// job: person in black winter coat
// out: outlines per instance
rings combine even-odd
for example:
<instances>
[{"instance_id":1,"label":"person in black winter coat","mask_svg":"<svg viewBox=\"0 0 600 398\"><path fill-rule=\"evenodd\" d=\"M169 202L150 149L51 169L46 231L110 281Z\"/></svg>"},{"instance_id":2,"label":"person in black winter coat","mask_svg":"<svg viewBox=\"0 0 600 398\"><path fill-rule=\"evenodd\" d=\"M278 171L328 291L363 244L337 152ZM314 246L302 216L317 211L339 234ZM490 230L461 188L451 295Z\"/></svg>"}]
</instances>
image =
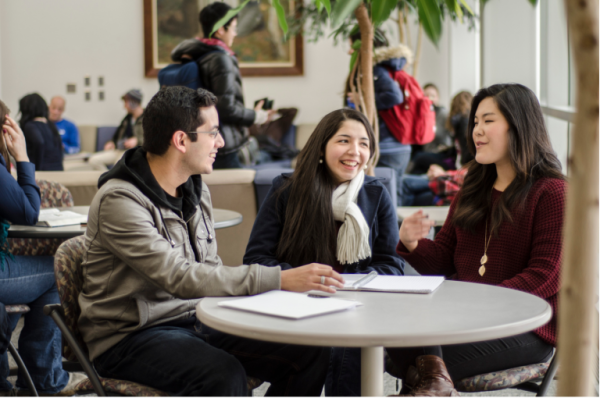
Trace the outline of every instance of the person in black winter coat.
<instances>
[{"instance_id":1,"label":"person in black winter coat","mask_svg":"<svg viewBox=\"0 0 600 398\"><path fill-rule=\"evenodd\" d=\"M61 137L54 123L48 120L48 107L44 99L38 93L34 93L24 96L19 102L19 109L21 114L20 125L26 140L28 157L35 166L35 171L63 171L63 146Z\"/></svg>"},{"instance_id":2,"label":"person in black winter coat","mask_svg":"<svg viewBox=\"0 0 600 398\"><path fill-rule=\"evenodd\" d=\"M193 59L198 63L202 86L217 96L218 100L216 107L219 114L221 132L226 145L218 151L217 159L213 165L213 169L226 168L237 168L241 167L237 154L240 148L245 144L249 137L248 128L254 124L263 124L270 120L275 110L266 111L262 109L263 101L259 102L254 110L245 107L242 86L242 82L237 58L231 48L234 39L237 34L237 17L233 18L220 28L211 36L214 25L232 8L225 3L215 2L202 9L199 17L203 32L204 38L194 38L183 41L171 52L172 61L179 62L185 59Z\"/></svg>"}]
</instances>

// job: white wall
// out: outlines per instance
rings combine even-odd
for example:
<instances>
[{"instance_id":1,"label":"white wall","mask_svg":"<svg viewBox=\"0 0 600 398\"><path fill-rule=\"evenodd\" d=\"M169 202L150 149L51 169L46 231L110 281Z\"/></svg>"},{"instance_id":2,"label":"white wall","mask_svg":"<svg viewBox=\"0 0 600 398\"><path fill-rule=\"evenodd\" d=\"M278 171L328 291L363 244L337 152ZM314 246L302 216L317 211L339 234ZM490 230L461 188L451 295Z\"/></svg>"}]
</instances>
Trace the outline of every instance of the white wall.
<instances>
[{"instance_id":1,"label":"white wall","mask_svg":"<svg viewBox=\"0 0 600 398\"><path fill-rule=\"evenodd\" d=\"M520 83L530 88L537 93L538 80L539 76L536 59L537 47L537 30L539 24L536 17L536 9L526 0L494 0L486 3L483 12L483 72L483 87L498 83Z\"/></svg>"},{"instance_id":2,"label":"white wall","mask_svg":"<svg viewBox=\"0 0 600 398\"><path fill-rule=\"evenodd\" d=\"M2 98L16 115L19 98L28 93L37 91L48 100L55 94L65 95L67 102L66 116L81 124L117 124L123 116L121 95L133 86L143 91L145 104L158 89L157 79L144 78L143 25L143 8L141 0L87 0L55 0L51 2L38 0L1 0L0 7L0 84ZM252 104L256 99L268 96L274 98L278 107L295 106L300 108L297 122L317 122L324 114L341 106L341 99L349 58L342 46L333 47L331 40L321 40L318 44L305 43L305 76L296 77L244 78L246 104ZM92 100L85 103L83 81L86 75L92 76ZM97 76L104 76L106 101L98 101ZM77 83L77 94L66 94L66 83Z\"/></svg>"}]
</instances>

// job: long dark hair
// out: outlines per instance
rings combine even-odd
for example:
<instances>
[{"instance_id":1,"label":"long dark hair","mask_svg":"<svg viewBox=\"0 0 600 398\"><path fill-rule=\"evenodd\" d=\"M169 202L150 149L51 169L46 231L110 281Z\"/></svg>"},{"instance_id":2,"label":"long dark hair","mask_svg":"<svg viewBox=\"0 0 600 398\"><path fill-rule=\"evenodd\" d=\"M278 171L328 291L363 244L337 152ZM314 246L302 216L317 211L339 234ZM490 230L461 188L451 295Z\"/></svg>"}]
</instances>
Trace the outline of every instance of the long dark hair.
<instances>
[{"instance_id":1,"label":"long dark hair","mask_svg":"<svg viewBox=\"0 0 600 398\"><path fill-rule=\"evenodd\" d=\"M468 91L461 91L454 96L451 102L450 111L446 120L446 128L451 131L453 131L455 135L457 134L451 121L454 115L461 115L468 116L471 109L472 99L473 101L473 95Z\"/></svg>"},{"instance_id":2,"label":"long dark hair","mask_svg":"<svg viewBox=\"0 0 600 398\"><path fill-rule=\"evenodd\" d=\"M360 112L350 109L339 109L328 114L321 120L298 156L297 164L294 174L282 186L277 195L291 187L285 215L285 222L276 252L279 261L290 263L293 267L315 262L335 266L337 238L336 227L332 207L332 194L336 187L334 180L325 162L319 163L320 159L325 157L325 151L327 143L337 132L345 121L352 120L359 122L365 127L369 139L370 157L373 156L375 140L371 126L365 116Z\"/></svg>"},{"instance_id":3,"label":"long dark hair","mask_svg":"<svg viewBox=\"0 0 600 398\"><path fill-rule=\"evenodd\" d=\"M19 104L19 111L21 115L19 122L21 129L23 129L27 123L38 117L46 117L47 123L53 134L54 139L58 142L62 141L60 135L54 123L48 119L49 110L46 101L37 93L33 93L27 95L20 99Z\"/></svg>"},{"instance_id":4,"label":"long dark hair","mask_svg":"<svg viewBox=\"0 0 600 398\"><path fill-rule=\"evenodd\" d=\"M5 143L5 138L4 133L1 132L2 127L6 121L6 117L10 112L9 108L0 100L0 134L2 134L2 139L0 139L0 155L2 155L6 163L6 166L9 173L11 172L10 160L8 150Z\"/></svg>"},{"instance_id":5,"label":"long dark hair","mask_svg":"<svg viewBox=\"0 0 600 398\"><path fill-rule=\"evenodd\" d=\"M497 106L509 125L509 159L517 175L502 194L492 210L491 192L497 176L495 164L481 165L474 160L467 165L469 169L463 185L452 221L456 225L471 232L491 214L491 230L497 234L499 227L504 220L512 221L511 211L518 211L523 208L528 192L536 181L545 177L565 180L560 163L552 148L538 100L531 90L521 84L498 84L480 90L473 99L469 118L467 143L472 153L476 153L473 135L475 113L482 100L489 97L493 98Z\"/></svg>"}]
</instances>

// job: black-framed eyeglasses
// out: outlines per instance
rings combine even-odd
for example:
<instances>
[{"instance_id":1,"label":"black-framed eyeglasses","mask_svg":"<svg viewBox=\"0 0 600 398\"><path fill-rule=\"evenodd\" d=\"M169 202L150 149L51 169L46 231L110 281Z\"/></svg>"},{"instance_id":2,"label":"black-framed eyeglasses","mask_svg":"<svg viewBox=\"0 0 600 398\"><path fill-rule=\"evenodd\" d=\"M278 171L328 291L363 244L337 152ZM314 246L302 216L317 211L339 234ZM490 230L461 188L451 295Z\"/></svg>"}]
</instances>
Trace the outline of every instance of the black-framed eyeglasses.
<instances>
[{"instance_id":1,"label":"black-framed eyeglasses","mask_svg":"<svg viewBox=\"0 0 600 398\"><path fill-rule=\"evenodd\" d=\"M221 132L220 127L218 127L210 131L195 131L187 133L189 137L190 136L200 134L200 133L207 134L213 139L216 139L217 137Z\"/></svg>"}]
</instances>

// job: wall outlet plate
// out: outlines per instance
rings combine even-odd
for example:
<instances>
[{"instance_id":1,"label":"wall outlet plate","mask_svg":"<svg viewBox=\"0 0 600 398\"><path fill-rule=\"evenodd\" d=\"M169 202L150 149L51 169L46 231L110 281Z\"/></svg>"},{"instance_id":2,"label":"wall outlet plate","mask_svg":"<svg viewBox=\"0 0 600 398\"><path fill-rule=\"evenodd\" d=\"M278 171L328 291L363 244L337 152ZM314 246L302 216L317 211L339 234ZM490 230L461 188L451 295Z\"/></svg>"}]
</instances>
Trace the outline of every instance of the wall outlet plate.
<instances>
[{"instance_id":1,"label":"wall outlet plate","mask_svg":"<svg viewBox=\"0 0 600 398\"><path fill-rule=\"evenodd\" d=\"M69 93L76 93L76 84L74 83L67 83L66 88L66 92Z\"/></svg>"},{"instance_id":2,"label":"wall outlet plate","mask_svg":"<svg viewBox=\"0 0 600 398\"><path fill-rule=\"evenodd\" d=\"M98 86L100 87L104 86L104 78L103 76L99 76L98 79Z\"/></svg>"},{"instance_id":3,"label":"wall outlet plate","mask_svg":"<svg viewBox=\"0 0 600 398\"><path fill-rule=\"evenodd\" d=\"M91 93L90 91L86 91L84 94L84 97L85 101L90 101L91 99Z\"/></svg>"},{"instance_id":4,"label":"wall outlet plate","mask_svg":"<svg viewBox=\"0 0 600 398\"><path fill-rule=\"evenodd\" d=\"M84 85L87 87L89 87L91 83L91 79L90 76L85 76L84 79Z\"/></svg>"},{"instance_id":5,"label":"wall outlet plate","mask_svg":"<svg viewBox=\"0 0 600 398\"><path fill-rule=\"evenodd\" d=\"M104 91L99 91L98 94L98 100L100 101L104 101L105 97L105 95Z\"/></svg>"}]
</instances>

